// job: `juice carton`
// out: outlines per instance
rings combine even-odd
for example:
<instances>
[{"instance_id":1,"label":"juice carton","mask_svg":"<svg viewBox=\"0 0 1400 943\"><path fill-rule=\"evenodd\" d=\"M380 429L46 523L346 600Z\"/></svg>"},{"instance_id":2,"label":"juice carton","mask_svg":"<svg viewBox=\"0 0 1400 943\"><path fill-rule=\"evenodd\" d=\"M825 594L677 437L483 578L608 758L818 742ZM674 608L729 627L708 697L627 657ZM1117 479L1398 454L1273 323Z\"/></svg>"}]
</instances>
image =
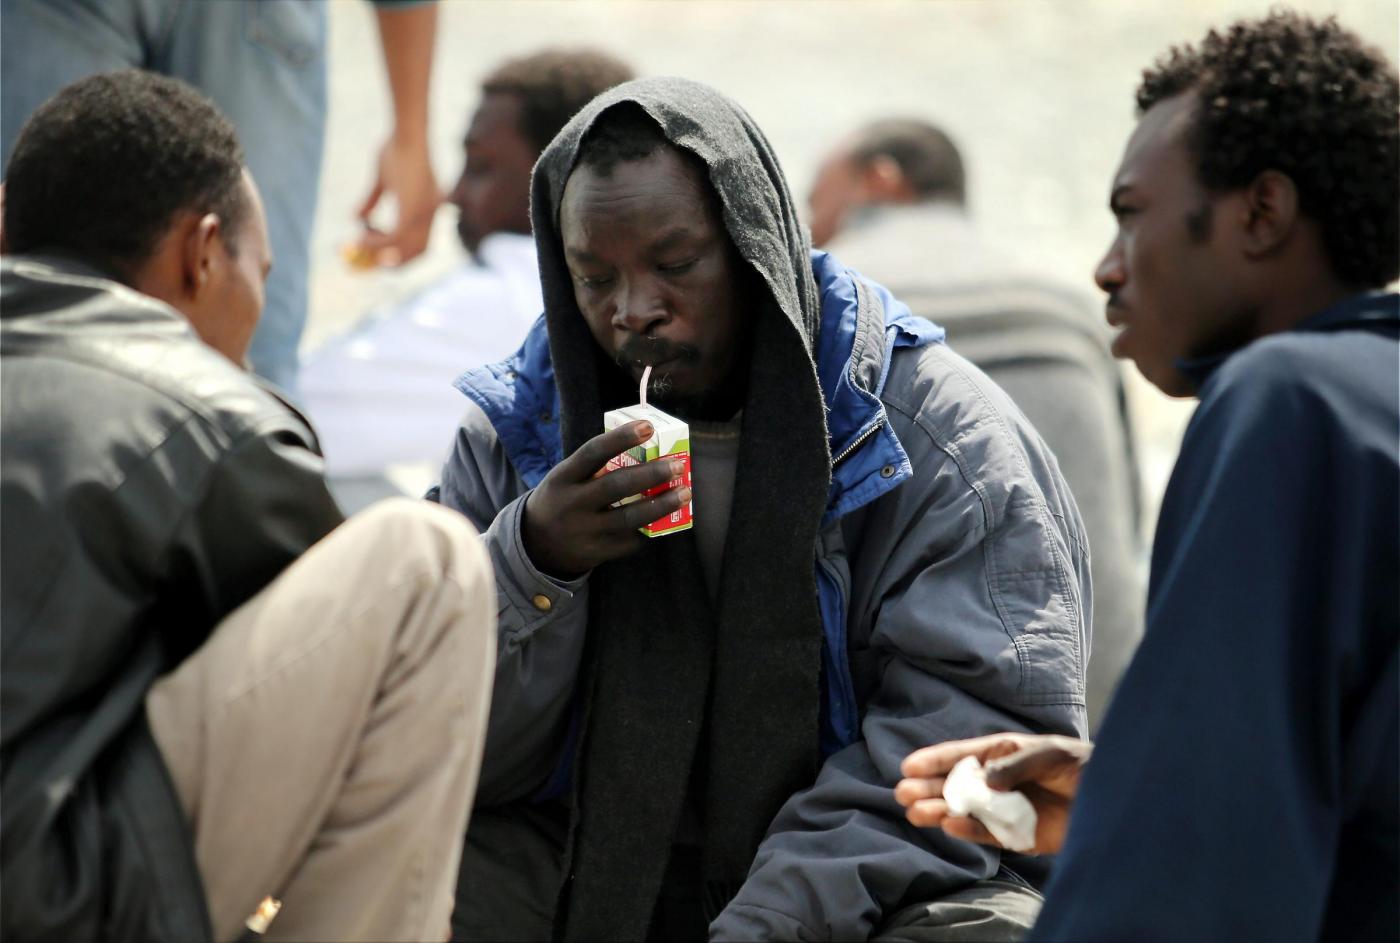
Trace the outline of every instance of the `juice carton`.
<instances>
[{"instance_id":1,"label":"juice carton","mask_svg":"<svg viewBox=\"0 0 1400 943\"><path fill-rule=\"evenodd\" d=\"M650 497L676 487L691 485L691 472L689 435L687 423L644 403L610 411L604 414L604 430L608 431L628 422L644 419L652 424L654 432L650 439L609 460L604 472L662 458L680 459L685 463L682 474L665 483L643 492L645 497ZM687 502L683 507L639 529L645 536L655 537L692 528L692 502ZM642 496L634 495L623 499L619 504L625 504L637 500Z\"/></svg>"}]
</instances>

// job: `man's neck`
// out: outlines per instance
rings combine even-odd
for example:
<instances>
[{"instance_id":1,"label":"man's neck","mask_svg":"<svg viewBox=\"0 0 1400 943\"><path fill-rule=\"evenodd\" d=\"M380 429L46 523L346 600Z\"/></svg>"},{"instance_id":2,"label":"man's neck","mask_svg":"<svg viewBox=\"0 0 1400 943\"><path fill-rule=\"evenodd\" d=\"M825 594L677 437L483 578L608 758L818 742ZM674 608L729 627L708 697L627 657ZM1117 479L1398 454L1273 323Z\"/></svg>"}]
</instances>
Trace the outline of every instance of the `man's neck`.
<instances>
[{"instance_id":1,"label":"man's neck","mask_svg":"<svg viewBox=\"0 0 1400 943\"><path fill-rule=\"evenodd\" d=\"M1323 275L1309 278L1283 279L1269 303L1262 308L1258 319L1256 336L1260 337L1293 329L1297 325L1332 306L1367 290L1363 287L1344 283L1327 272Z\"/></svg>"}]
</instances>

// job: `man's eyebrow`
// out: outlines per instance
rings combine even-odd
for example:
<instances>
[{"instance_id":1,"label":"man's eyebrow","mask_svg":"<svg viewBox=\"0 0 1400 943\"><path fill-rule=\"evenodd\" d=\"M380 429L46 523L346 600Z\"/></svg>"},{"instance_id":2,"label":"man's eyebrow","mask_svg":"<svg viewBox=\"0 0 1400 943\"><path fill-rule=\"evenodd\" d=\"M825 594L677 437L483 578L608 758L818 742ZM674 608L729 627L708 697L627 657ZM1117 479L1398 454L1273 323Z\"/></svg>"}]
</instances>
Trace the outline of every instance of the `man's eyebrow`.
<instances>
[{"instance_id":1,"label":"man's eyebrow","mask_svg":"<svg viewBox=\"0 0 1400 943\"><path fill-rule=\"evenodd\" d=\"M566 245L564 249L566 256L578 262L586 264L596 262L598 258L586 250Z\"/></svg>"},{"instance_id":2,"label":"man's eyebrow","mask_svg":"<svg viewBox=\"0 0 1400 943\"><path fill-rule=\"evenodd\" d=\"M651 242L650 249L655 252L663 252L695 239L695 233L688 226L678 225L663 233Z\"/></svg>"}]
</instances>

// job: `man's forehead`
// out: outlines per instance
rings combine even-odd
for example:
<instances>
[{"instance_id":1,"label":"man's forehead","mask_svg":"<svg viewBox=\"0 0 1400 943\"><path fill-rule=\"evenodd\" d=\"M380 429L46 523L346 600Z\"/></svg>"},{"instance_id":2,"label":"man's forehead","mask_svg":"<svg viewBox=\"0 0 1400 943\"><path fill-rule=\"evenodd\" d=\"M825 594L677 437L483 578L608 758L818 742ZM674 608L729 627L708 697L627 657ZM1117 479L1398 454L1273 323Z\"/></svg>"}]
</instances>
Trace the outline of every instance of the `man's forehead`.
<instances>
[{"instance_id":1,"label":"man's forehead","mask_svg":"<svg viewBox=\"0 0 1400 943\"><path fill-rule=\"evenodd\" d=\"M523 108L523 102L520 96L513 92L489 92L482 99L471 119L466 136L466 143L473 143L483 137L504 132L519 134L521 112Z\"/></svg>"},{"instance_id":2,"label":"man's forehead","mask_svg":"<svg viewBox=\"0 0 1400 943\"><path fill-rule=\"evenodd\" d=\"M604 170L590 163L581 161L575 165L565 182L564 203L574 202L584 195L611 198L649 194L680 194L706 203L713 192L702 170L686 159L674 145L662 144L644 157L617 160Z\"/></svg>"},{"instance_id":3,"label":"man's forehead","mask_svg":"<svg viewBox=\"0 0 1400 943\"><path fill-rule=\"evenodd\" d=\"M1134 183L1143 175L1154 174L1164 166L1165 159L1183 155L1197 105L1194 94L1186 92L1154 105L1142 116L1128 141L1114 181L1114 187Z\"/></svg>"}]
</instances>

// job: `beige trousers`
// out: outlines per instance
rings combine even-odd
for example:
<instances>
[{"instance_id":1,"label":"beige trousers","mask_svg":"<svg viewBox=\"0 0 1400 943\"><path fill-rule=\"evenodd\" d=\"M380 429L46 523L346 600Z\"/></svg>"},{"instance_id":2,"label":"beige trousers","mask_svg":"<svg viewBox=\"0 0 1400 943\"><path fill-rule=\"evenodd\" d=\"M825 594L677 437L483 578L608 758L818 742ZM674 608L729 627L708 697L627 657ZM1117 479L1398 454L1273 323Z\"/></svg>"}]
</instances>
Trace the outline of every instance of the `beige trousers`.
<instances>
[{"instance_id":1,"label":"beige trousers","mask_svg":"<svg viewBox=\"0 0 1400 943\"><path fill-rule=\"evenodd\" d=\"M385 501L348 520L222 622L204 646L148 692L147 716L192 828L195 851L217 940L235 939L264 896L279 898L284 906L267 933L268 940L443 940L447 936L465 823L477 783L494 673L496 602L489 559L476 534L462 516L422 501Z\"/></svg>"}]
</instances>

